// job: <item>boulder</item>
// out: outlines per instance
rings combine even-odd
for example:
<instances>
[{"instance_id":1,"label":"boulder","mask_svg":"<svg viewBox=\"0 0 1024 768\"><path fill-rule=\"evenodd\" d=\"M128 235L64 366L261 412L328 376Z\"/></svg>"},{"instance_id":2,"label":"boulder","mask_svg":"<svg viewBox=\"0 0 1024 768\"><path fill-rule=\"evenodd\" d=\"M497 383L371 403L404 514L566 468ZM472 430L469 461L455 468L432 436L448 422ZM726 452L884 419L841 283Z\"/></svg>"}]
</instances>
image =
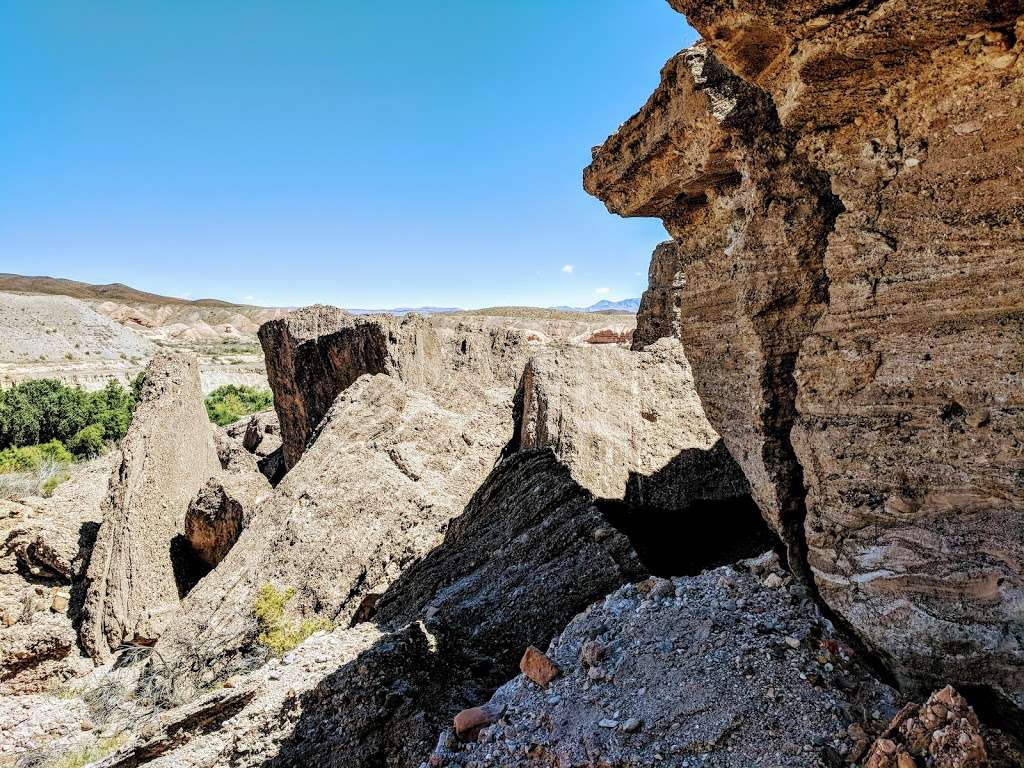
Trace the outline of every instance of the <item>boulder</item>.
<instances>
[{"instance_id":1,"label":"boulder","mask_svg":"<svg viewBox=\"0 0 1024 768\"><path fill-rule=\"evenodd\" d=\"M220 562L235 543L244 528L249 525L259 506L271 496L271 487L267 479L261 472L253 455L225 436L218 435L216 439L218 454L222 470L208 480L189 505L185 518L184 533L193 551L203 562L212 567Z\"/></svg>"},{"instance_id":2,"label":"boulder","mask_svg":"<svg viewBox=\"0 0 1024 768\"><path fill-rule=\"evenodd\" d=\"M792 564L907 688L923 693L951 682L1024 710L1024 647L1019 640L1024 572L1024 490L1020 480L1020 322L1024 284L1024 218L1018 194L1024 145L1024 41L1019 3L893 1L868 11L860 4L830 6L809 0L794 2L672 0L706 41L671 59L649 103L596 151L584 185L616 214L661 217L673 241L656 250L633 344L639 347L667 334L681 338L708 418L742 468L761 511L786 541Z\"/></svg>"},{"instance_id":3,"label":"boulder","mask_svg":"<svg viewBox=\"0 0 1024 768\"><path fill-rule=\"evenodd\" d=\"M147 645L154 643L177 610L182 594L178 585L184 574L176 571L172 556L172 544L183 531L187 507L205 481L220 468L210 424L204 406L195 356L176 353L157 356L146 370L145 384L131 426L121 445L121 453L110 483L110 490L102 505L103 517L86 575L88 584L80 632L81 645L95 660L109 659L111 652L126 643Z\"/></svg>"}]
</instances>

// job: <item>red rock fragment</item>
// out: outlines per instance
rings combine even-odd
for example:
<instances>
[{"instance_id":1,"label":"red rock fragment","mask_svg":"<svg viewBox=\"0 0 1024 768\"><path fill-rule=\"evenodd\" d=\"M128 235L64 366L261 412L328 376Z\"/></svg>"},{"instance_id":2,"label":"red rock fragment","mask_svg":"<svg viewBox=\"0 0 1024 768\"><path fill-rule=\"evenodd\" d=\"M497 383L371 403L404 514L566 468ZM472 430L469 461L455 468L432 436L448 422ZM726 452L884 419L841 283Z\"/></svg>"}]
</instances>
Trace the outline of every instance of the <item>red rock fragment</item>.
<instances>
[{"instance_id":1,"label":"red rock fragment","mask_svg":"<svg viewBox=\"0 0 1024 768\"><path fill-rule=\"evenodd\" d=\"M546 655L534 646L528 646L520 663L520 671L528 678L542 687L546 687L559 674L560 670Z\"/></svg>"},{"instance_id":2,"label":"red rock fragment","mask_svg":"<svg viewBox=\"0 0 1024 768\"><path fill-rule=\"evenodd\" d=\"M462 742L474 742L483 728L498 721L498 713L486 705L462 710L455 717L453 722L456 737Z\"/></svg>"}]
</instances>

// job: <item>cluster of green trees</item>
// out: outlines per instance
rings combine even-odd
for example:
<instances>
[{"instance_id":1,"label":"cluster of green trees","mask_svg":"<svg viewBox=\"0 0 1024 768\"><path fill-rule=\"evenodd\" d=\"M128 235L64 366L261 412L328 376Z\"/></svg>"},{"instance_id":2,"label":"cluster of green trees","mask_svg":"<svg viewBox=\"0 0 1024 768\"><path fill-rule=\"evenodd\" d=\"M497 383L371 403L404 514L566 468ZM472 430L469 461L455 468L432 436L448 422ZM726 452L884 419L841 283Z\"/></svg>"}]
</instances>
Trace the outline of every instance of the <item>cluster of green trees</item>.
<instances>
[{"instance_id":1,"label":"cluster of green trees","mask_svg":"<svg viewBox=\"0 0 1024 768\"><path fill-rule=\"evenodd\" d=\"M50 379L27 381L0 392L0 473L31 472L48 463L66 464L77 458L89 458L99 455L112 443L120 440L127 432L144 379L141 373L128 388L113 380L99 391L91 392ZM272 392L243 386L228 385L219 388L206 398L205 404L210 420L221 426L232 423L246 415L273 407Z\"/></svg>"},{"instance_id":2,"label":"cluster of green trees","mask_svg":"<svg viewBox=\"0 0 1024 768\"><path fill-rule=\"evenodd\" d=\"M20 471L33 469L45 458L62 459L69 453L79 457L92 457L102 452L107 444L122 439L130 424L136 400L134 392L114 380L98 391L90 393L49 378L20 383L8 390L0 391L0 471Z\"/></svg>"},{"instance_id":3,"label":"cluster of green trees","mask_svg":"<svg viewBox=\"0 0 1024 768\"><path fill-rule=\"evenodd\" d=\"M206 409L210 420L220 426L225 426L238 420L247 415L270 409L273 405L273 394L267 390L260 390L247 386L225 385L213 391L205 400Z\"/></svg>"}]
</instances>

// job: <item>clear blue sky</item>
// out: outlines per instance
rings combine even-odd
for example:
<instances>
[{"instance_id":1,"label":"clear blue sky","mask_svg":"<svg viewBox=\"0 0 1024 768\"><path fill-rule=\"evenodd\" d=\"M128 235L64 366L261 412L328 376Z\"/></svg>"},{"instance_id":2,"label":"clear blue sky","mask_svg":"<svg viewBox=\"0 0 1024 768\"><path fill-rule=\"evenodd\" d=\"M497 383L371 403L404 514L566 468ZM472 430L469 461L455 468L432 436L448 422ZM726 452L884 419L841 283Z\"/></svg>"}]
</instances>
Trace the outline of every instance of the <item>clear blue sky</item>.
<instances>
[{"instance_id":1,"label":"clear blue sky","mask_svg":"<svg viewBox=\"0 0 1024 768\"><path fill-rule=\"evenodd\" d=\"M322 0L131 0L0 0L0 271L61 276L93 282L122 282L160 293L290 306L321 301L356 307L411 305L588 304L600 298L634 298L644 289L650 251L666 235L657 221L620 220L582 192L581 175L591 150L647 100L665 60L694 40L694 34L664 0Z\"/></svg>"}]
</instances>

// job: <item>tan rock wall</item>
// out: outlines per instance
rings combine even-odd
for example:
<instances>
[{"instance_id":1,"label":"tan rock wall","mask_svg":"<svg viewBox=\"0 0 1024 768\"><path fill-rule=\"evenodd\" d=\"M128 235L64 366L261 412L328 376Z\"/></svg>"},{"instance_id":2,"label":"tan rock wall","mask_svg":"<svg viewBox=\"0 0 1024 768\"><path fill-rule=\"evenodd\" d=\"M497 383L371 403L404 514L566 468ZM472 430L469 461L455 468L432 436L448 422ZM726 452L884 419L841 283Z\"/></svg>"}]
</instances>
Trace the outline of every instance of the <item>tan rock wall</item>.
<instances>
[{"instance_id":1,"label":"tan rock wall","mask_svg":"<svg viewBox=\"0 0 1024 768\"><path fill-rule=\"evenodd\" d=\"M638 323L638 345L668 332L682 337L708 417L747 474L763 512L805 561L824 600L910 685L983 686L1024 707L1024 395L1024 48L1024 9L1019 2L827 3L674 0L739 85L701 58L703 45L672 60L649 104L597 152L585 184L618 214L661 216L674 240L657 251Z\"/></svg>"}]
</instances>

